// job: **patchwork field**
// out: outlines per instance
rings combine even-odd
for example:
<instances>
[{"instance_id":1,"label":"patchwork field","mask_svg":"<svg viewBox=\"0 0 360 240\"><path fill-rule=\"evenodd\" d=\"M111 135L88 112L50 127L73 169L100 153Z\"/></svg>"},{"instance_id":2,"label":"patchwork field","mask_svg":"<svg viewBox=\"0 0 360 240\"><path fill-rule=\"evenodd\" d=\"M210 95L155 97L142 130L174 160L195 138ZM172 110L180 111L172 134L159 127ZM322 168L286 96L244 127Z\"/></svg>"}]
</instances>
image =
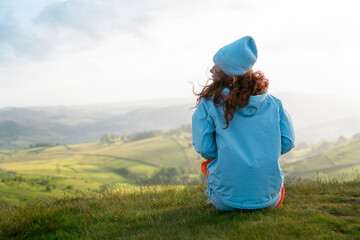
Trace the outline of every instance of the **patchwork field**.
<instances>
[{"instance_id":1,"label":"patchwork field","mask_svg":"<svg viewBox=\"0 0 360 240\"><path fill-rule=\"evenodd\" d=\"M0 152L0 197L0 201L11 202L24 202L33 201L38 198L53 196L80 191L101 191L111 188L132 186L142 179L148 179L162 169L169 170L183 178L200 180L200 172L199 165L201 161L199 157L194 151L191 144L191 136L185 132L175 136L160 136L128 143L117 141L111 144L99 142L66 146L62 145L53 147L10 150Z\"/></svg>"}]
</instances>

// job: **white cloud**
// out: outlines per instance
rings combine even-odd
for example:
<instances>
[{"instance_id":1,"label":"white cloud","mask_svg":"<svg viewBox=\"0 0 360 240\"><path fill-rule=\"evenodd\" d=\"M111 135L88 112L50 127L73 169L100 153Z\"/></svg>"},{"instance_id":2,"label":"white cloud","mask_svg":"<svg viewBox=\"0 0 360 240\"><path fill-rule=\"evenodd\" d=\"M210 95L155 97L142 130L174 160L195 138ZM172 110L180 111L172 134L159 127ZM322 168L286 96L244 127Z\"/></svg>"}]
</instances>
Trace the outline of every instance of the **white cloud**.
<instances>
[{"instance_id":1,"label":"white cloud","mask_svg":"<svg viewBox=\"0 0 360 240\"><path fill-rule=\"evenodd\" d=\"M137 3L140 1L119 1L111 0L103 1L95 0L91 1L75 0L68 0L70 1L56 2L46 7L34 21L37 23L42 24L53 30L70 29L84 33L93 38L99 38L110 32L118 30L132 33L137 31L139 27L145 25L149 19L149 12L144 5L149 1L141 1L142 4Z\"/></svg>"},{"instance_id":2,"label":"white cloud","mask_svg":"<svg viewBox=\"0 0 360 240\"><path fill-rule=\"evenodd\" d=\"M360 20L356 12L357 1L345 1L341 3L333 1L305 1L297 2L281 0L273 1L213 1L197 0L174 1L158 0L153 1L139 0L128 1L102 0L70 0L54 2L34 14L29 28L14 15L13 22L0 21L0 28L14 31L5 37L0 34L0 54L13 57L13 64L0 66L0 101L18 105L67 104L91 103L154 98L178 97L185 96L191 98L191 88L187 81L206 82L206 70L211 67L213 54L221 47L244 35L254 35L259 51L259 58L255 68L263 70L270 80L271 91L290 90L357 95L358 81L354 81L353 71L357 68L357 57L360 52L358 31ZM48 54L48 58L37 58ZM20 91L17 86L24 86Z\"/></svg>"},{"instance_id":3,"label":"white cloud","mask_svg":"<svg viewBox=\"0 0 360 240\"><path fill-rule=\"evenodd\" d=\"M13 60L13 58L18 56L27 58L36 59L42 58L48 54L51 50L50 44L46 40L42 39L37 35L33 33L28 33L23 30L20 25L18 21L12 16L11 12L1 12L0 17L0 65L5 64L9 61Z\"/></svg>"}]
</instances>

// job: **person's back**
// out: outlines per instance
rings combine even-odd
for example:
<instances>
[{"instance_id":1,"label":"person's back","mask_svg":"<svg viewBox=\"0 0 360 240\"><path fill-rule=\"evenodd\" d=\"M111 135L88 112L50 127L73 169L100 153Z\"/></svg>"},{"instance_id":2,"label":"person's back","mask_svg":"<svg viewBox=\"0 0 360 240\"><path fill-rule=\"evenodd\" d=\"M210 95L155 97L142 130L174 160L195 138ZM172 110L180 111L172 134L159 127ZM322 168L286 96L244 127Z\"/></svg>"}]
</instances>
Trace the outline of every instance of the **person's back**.
<instances>
[{"instance_id":1,"label":"person's back","mask_svg":"<svg viewBox=\"0 0 360 240\"><path fill-rule=\"evenodd\" d=\"M214 83L206 86L198 96L198 106L193 115L193 143L196 151L200 153L204 158L213 159L207 166L209 177L207 193L212 203L220 210L255 209L278 205L282 196L283 174L279 165L280 154L287 153L294 145L294 134L291 119L284 109L280 100L267 93L268 81L261 73L249 70L255 61L245 56L245 65L249 65L246 61L251 62L245 73L241 71L244 67L234 70L233 65L229 65L224 55L230 56L225 45L214 57L215 66L212 70ZM253 53L257 56L256 47L251 37L245 37L233 43L238 46L230 47L231 51L241 48L246 48L242 54Z\"/></svg>"}]
</instances>

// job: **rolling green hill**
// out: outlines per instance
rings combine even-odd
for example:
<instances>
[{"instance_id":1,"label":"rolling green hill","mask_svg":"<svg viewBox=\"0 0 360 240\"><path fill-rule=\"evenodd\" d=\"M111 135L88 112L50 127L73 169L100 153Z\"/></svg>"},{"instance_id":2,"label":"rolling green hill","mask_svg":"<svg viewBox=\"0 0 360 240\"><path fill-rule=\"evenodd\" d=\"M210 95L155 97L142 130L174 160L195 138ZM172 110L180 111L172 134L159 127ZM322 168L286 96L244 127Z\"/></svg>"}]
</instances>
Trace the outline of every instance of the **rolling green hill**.
<instances>
[{"instance_id":1,"label":"rolling green hill","mask_svg":"<svg viewBox=\"0 0 360 240\"><path fill-rule=\"evenodd\" d=\"M293 176L309 177L313 177L320 176L320 177L329 175L339 177L348 178L360 171L360 139L350 139L347 143L329 150L326 150L317 155L296 161L286 163L286 162L281 165L284 171Z\"/></svg>"},{"instance_id":2,"label":"rolling green hill","mask_svg":"<svg viewBox=\"0 0 360 240\"><path fill-rule=\"evenodd\" d=\"M100 142L72 145L62 145L50 147L45 147L0 151L0 202L31 202L38 198L62 195L66 193L73 193L77 191L101 191L110 187L139 185L157 183L179 184L196 183L200 182L200 167L201 159L194 151L191 142L191 133L187 132L165 131L157 136L141 140L126 143L120 140L110 143Z\"/></svg>"},{"instance_id":3,"label":"rolling green hill","mask_svg":"<svg viewBox=\"0 0 360 240\"><path fill-rule=\"evenodd\" d=\"M8 150L0 151L0 202L13 203L20 203L33 202L37 199L58 196L65 194L92 191L100 192L111 188L158 184L196 184L204 179L200 172L200 164L202 160L192 147L190 126L186 125L178 129L165 131L154 131L149 134L139 134L131 135L125 138L115 138L110 141L95 142L83 144L50 146ZM360 169L359 159L360 153L360 139L349 139L341 138L334 143L324 142L315 145L303 143L281 158L281 166L287 176L297 176L314 178L328 175L349 178ZM141 136L148 136L141 140Z\"/></svg>"}]
</instances>

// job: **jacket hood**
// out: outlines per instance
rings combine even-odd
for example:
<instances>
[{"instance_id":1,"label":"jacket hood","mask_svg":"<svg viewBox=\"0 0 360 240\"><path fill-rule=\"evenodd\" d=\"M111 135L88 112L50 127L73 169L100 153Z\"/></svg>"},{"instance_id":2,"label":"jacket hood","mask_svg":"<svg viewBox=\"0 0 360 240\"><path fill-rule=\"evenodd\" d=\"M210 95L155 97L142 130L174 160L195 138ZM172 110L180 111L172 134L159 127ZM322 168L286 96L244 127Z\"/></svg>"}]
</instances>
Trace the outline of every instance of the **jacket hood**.
<instances>
[{"instance_id":1,"label":"jacket hood","mask_svg":"<svg viewBox=\"0 0 360 240\"><path fill-rule=\"evenodd\" d=\"M255 115L258 111L260 107L264 101L268 94L268 93L266 90L263 94L259 95L255 95L250 97L250 100L248 105L242 108L237 108L237 110L236 111L245 116L250 116ZM226 88L224 89L223 90L223 94L227 96L230 92L230 89Z\"/></svg>"}]
</instances>

